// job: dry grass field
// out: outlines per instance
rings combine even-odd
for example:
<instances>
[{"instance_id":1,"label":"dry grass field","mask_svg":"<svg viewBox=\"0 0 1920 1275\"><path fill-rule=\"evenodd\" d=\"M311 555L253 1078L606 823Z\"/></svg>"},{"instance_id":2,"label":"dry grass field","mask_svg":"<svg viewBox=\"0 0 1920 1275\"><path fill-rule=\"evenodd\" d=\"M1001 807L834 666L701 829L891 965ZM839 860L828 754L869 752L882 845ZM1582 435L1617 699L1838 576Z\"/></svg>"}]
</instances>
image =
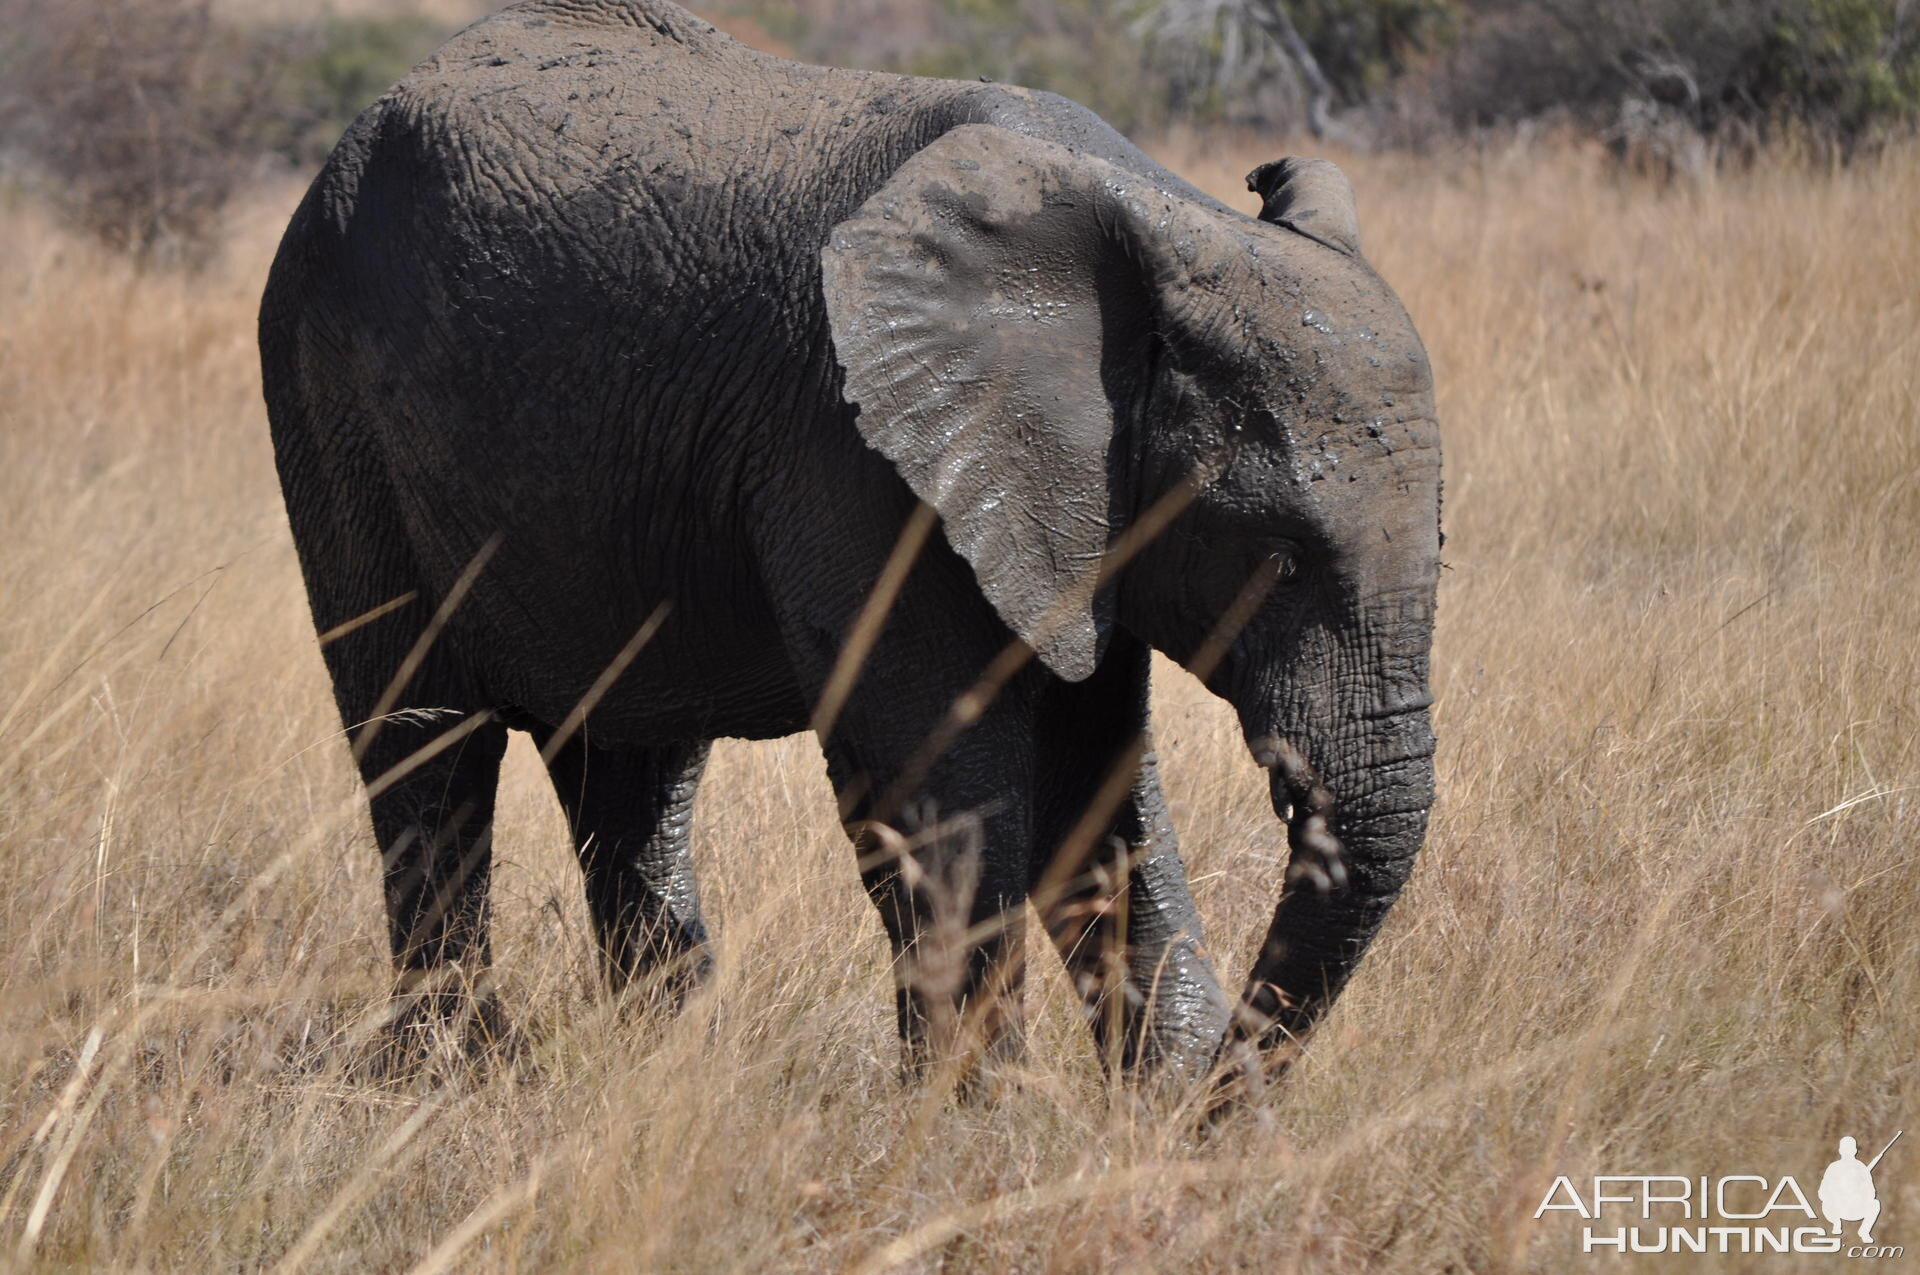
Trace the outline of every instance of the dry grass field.
<instances>
[{"instance_id":1,"label":"dry grass field","mask_svg":"<svg viewBox=\"0 0 1920 1275\"><path fill-rule=\"evenodd\" d=\"M1670 190L1616 176L1590 148L1539 145L1426 159L1352 158L1371 257L1404 296L1433 351L1447 448L1447 570L1435 664L1442 793L1425 859L1383 939L1306 1059L1264 1105L1201 1141L1166 1103L1106 1087L1051 956L1034 946L1032 1049L1021 1084L990 1105L954 1107L898 1084L883 934L859 887L811 740L722 745L700 801L696 851L722 953L713 988L671 1022L616 1015L595 999L584 907L559 812L523 739L508 758L496 875L504 994L532 1043L518 1072L391 1088L355 1080L346 1064L387 987L375 852L323 677L270 464L251 325L266 262L296 190L262 190L235 223L227 256L201 276L136 272L17 200L0 204L0 1082L0 1269L382 1270L1565 1271L1584 1266L1574 1216L1533 1211L1556 1174L1794 1174L1810 1193L1837 1137L1910 1135L1879 1170L1885 1242L1920 1248L1920 588L1920 150L1840 171L1788 156ZM1237 979L1267 919L1285 841L1224 707L1166 666L1157 726L1183 841L1218 962ZM1164 148L1172 163L1247 207L1238 176L1277 148L1201 140ZM1814 1269L1835 1258L1638 1258L1650 1270Z\"/></svg>"}]
</instances>

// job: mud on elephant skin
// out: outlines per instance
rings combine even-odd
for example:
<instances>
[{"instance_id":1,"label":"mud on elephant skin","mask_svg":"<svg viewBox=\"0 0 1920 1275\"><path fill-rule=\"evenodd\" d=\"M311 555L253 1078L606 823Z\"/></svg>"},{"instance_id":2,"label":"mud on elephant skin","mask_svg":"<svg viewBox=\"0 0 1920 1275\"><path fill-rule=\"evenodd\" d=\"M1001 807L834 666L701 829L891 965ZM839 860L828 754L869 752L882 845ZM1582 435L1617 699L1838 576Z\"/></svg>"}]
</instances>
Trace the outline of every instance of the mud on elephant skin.
<instances>
[{"instance_id":1,"label":"mud on elephant skin","mask_svg":"<svg viewBox=\"0 0 1920 1275\"><path fill-rule=\"evenodd\" d=\"M816 730L896 957L898 1022L911 1059L1018 1043L1021 929L1030 902L1074 977L1105 1055L1121 1065L1203 1073L1227 1045L1241 1062L1292 1049L1339 993L1410 872L1433 794L1427 670L1438 552L1439 456L1427 359L1401 305L1362 257L1350 189L1331 164L1290 159L1255 171L1261 216L1235 213L1159 167L1080 106L1029 90L804 66L752 51L663 0L551 0L516 5L462 32L360 116L339 144L288 226L262 303L260 341L277 464L318 630L383 852L392 954L404 988L475 988L486 970L493 791L508 729L534 732L572 827L609 985L687 986L708 960L688 833L709 741ZM1292 876L1235 1013L1212 973L1157 776L1147 727L1151 650L1185 663L1234 706L1290 833Z\"/></svg>"}]
</instances>

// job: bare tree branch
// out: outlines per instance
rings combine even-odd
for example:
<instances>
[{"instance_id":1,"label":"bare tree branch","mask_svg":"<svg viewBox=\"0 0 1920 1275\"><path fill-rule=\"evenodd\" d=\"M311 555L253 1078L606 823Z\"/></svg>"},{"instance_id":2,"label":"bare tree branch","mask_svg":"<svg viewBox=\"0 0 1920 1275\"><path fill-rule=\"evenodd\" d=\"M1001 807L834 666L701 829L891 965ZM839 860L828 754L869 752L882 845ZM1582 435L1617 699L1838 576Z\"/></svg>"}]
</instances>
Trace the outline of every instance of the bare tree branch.
<instances>
[{"instance_id":1,"label":"bare tree branch","mask_svg":"<svg viewBox=\"0 0 1920 1275\"><path fill-rule=\"evenodd\" d=\"M1300 34L1282 0L1250 0L1249 11L1261 27L1280 44L1296 68L1307 93L1307 120L1310 133L1316 140L1323 140L1331 129L1332 87L1307 43Z\"/></svg>"}]
</instances>

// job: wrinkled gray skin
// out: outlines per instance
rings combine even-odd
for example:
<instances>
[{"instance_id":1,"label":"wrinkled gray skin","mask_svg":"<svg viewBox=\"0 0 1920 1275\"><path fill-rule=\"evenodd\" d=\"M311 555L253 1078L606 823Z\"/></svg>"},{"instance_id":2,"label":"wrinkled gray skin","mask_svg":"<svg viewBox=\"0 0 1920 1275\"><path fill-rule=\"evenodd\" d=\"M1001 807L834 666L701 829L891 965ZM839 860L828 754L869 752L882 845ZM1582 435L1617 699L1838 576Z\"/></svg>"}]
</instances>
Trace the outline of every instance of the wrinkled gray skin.
<instances>
[{"instance_id":1,"label":"wrinkled gray skin","mask_svg":"<svg viewBox=\"0 0 1920 1275\"><path fill-rule=\"evenodd\" d=\"M575 832L609 981L700 972L707 942L687 853L691 802L711 738L779 736L805 728L917 502L939 514L822 745L899 962L899 1026L916 1058L963 1020L1000 1045L1017 1038L1017 934L1030 895L1075 977L1109 1058L1198 1071L1229 1041L1279 1046L1305 1033L1346 981L1412 868L1433 794L1427 684L1438 548L1439 459L1427 361L1401 305L1361 257L1349 190L1332 166L1293 160L1258 170L1262 219L1232 212L1160 168L1079 105L1028 90L801 66L747 49L663 0L552 0L515 6L461 33L355 121L297 211L277 257L260 315L265 387L286 503L339 704L373 795L395 959L406 987L475 979L487 963L489 821L508 728L534 732ZM1208 961L1146 737L1150 648L1195 667L1234 705L1290 828L1295 871L1234 1022ZM575 733L554 734L651 617L657 624ZM956 897L977 927L952 957ZM1125 567L1100 582L1101 557L1118 544Z\"/></svg>"}]
</instances>

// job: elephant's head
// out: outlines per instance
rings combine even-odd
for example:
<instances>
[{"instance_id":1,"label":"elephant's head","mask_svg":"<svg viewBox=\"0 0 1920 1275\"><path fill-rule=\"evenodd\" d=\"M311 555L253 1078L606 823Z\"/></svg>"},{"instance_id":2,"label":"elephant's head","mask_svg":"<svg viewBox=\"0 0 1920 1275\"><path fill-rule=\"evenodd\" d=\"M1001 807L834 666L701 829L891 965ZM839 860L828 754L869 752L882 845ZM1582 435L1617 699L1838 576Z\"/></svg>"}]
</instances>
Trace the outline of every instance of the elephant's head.
<instances>
[{"instance_id":1,"label":"elephant's head","mask_svg":"<svg viewBox=\"0 0 1920 1275\"><path fill-rule=\"evenodd\" d=\"M1409 874L1434 792L1427 674L1438 566L1439 454L1427 357L1398 299L1361 258L1350 188L1330 163L1292 160L1264 166L1249 181L1266 199L1258 221L1173 191L1093 157L992 126L955 128L919 153L832 235L822 260L834 340L864 436L933 508L1002 619L1063 679L1086 677L1116 624L1193 669L1236 708L1254 757L1270 770L1275 811L1289 821L1290 876L1230 1035L1270 1047L1301 1036L1341 989Z\"/></svg>"}]
</instances>

